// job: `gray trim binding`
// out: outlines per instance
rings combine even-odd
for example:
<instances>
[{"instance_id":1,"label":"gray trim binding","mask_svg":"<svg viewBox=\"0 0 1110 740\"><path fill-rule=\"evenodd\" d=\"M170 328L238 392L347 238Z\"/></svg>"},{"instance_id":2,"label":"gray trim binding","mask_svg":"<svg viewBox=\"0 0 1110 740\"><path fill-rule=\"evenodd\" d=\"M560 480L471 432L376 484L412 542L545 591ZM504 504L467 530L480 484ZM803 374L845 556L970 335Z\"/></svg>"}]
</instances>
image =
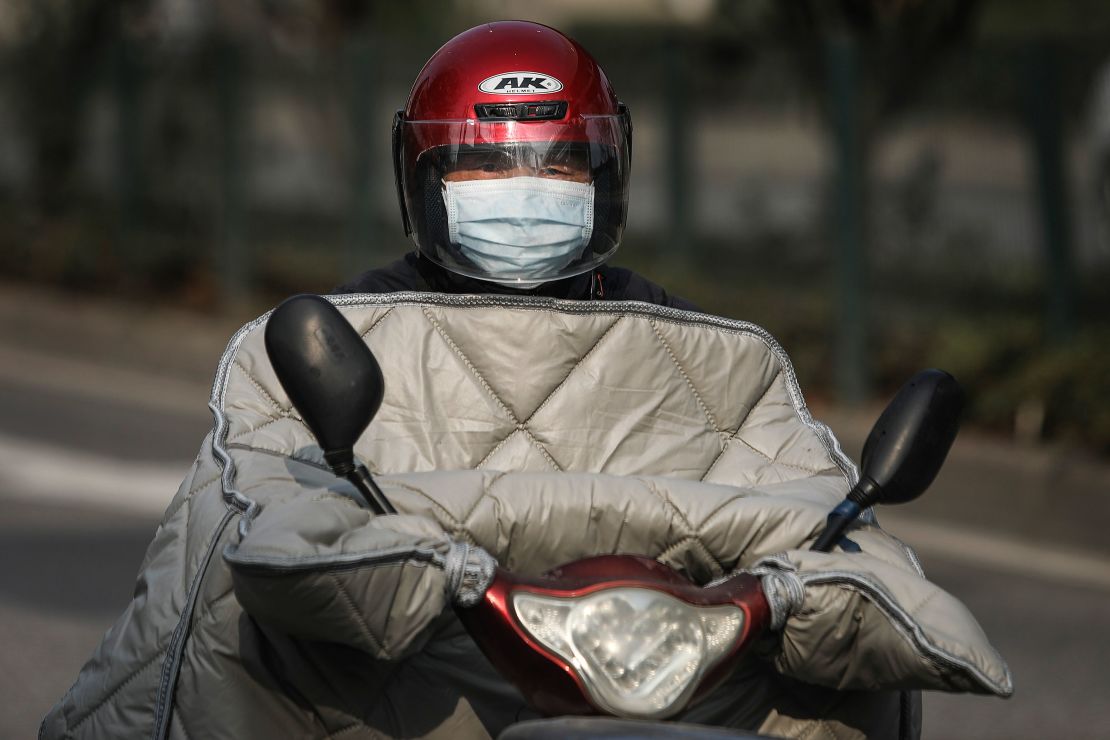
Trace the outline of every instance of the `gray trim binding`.
<instances>
[{"instance_id":1,"label":"gray trim binding","mask_svg":"<svg viewBox=\"0 0 1110 740\"><path fill-rule=\"evenodd\" d=\"M240 345L248 334L268 320L271 310L241 327L233 336L226 347L217 367L210 398L209 407L213 414L215 424L212 437L212 450L221 469L221 488L224 500L228 505L242 514L239 524L239 532L241 539L249 530L250 523L258 513L258 503L239 492L235 486L235 464L226 446L228 422L223 410L229 374Z\"/></svg>"},{"instance_id":2,"label":"gray trim binding","mask_svg":"<svg viewBox=\"0 0 1110 740\"><path fill-rule=\"evenodd\" d=\"M303 571L337 571L408 562L428 563L445 570L445 590L448 601L466 607L475 605L492 582L498 562L483 549L467 543L444 539L444 549L403 547L337 555L289 557L259 556L244 556L235 544L228 545L223 552L224 559L242 570L252 570L270 573L291 573Z\"/></svg>"},{"instance_id":3,"label":"gray trim binding","mask_svg":"<svg viewBox=\"0 0 1110 740\"><path fill-rule=\"evenodd\" d=\"M303 571L317 571L355 569L365 566L373 566L408 561L422 562L444 567L445 555L433 548L418 548L408 547L384 549L371 551L322 556L289 557L257 556L242 555L237 546L233 544L225 548L223 556L226 561L233 563L241 569L278 573L289 573Z\"/></svg>"},{"instance_id":4,"label":"gray trim binding","mask_svg":"<svg viewBox=\"0 0 1110 740\"><path fill-rule=\"evenodd\" d=\"M203 559L199 565L189 588L186 605L181 614L164 657L152 733L153 740L164 740L168 735L174 695L180 670L180 665L192 624L192 618L201 584L213 554L234 511L230 509L224 513L214 530Z\"/></svg>"},{"instance_id":5,"label":"gray trim binding","mask_svg":"<svg viewBox=\"0 0 1110 740\"><path fill-rule=\"evenodd\" d=\"M958 669L998 696L1009 697L1013 692L1012 675L1004 660L996 652L995 656L1004 669L1004 676L1000 682L994 681L975 665L944 650L932 642L911 615L903 609L889 592L880 584L858 572L835 570L804 573L798 576L805 585L830 585L841 586L857 591L878 608L907 640L911 643L918 654L939 666ZM756 569L770 565L796 573L798 568L783 555L772 555L761 559L756 565Z\"/></svg>"},{"instance_id":6,"label":"gray trim binding","mask_svg":"<svg viewBox=\"0 0 1110 740\"><path fill-rule=\"evenodd\" d=\"M915 551L907 544L895 536L883 530L889 537L899 544L903 552L919 576L923 578L925 577L924 569Z\"/></svg>"},{"instance_id":7,"label":"gray trim binding","mask_svg":"<svg viewBox=\"0 0 1110 740\"><path fill-rule=\"evenodd\" d=\"M190 631L199 590L216 547L227 525L236 512L242 514L239 529L241 537L249 527L243 527L257 514L257 504L243 495L234 488L235 465L225 446L228 426L227 420L222 410L227 379L234 356L245 336L269 317L267 313L240 328L230 340L218 364L209 403L214 419L214 428L212 436L212 450L221 469L221 490L228 509L215 527L209 545L187 592L186 603L180 615L164 659L151 737L155 740L165 740L170 730L170 721L181 661Z\"/></svg>"}]
</instances>

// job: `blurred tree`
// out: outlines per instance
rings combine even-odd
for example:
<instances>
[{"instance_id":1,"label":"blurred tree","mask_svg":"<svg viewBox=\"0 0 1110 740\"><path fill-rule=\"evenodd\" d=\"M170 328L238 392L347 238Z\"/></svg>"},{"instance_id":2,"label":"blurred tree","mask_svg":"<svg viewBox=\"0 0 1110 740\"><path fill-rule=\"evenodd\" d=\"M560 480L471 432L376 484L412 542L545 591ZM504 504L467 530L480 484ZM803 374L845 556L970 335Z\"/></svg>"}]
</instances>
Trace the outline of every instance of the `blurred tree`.
<instances>
[{"instance_id":1,"label":"blurred tree","mask_svg":"<svg viewBox=\"0 0 1110 740\"><path fill-rule=\"evenodd\" d=\"M346 173L350 200L347 210L343 254L339 261L343 275L366 269L367 258L377 258L380 252L382 224L374 206L382 201L380 190L391 178L388 153L388 135L375 139L382 127L378 124L392 119L393 108L380 109L380 93L385 87L396 88L396 80L387 79L396 71L390 63L405 46L425 46L434 49L458 31L459 11L434 0L411 0L402 5L363 0L261 0L270 27L285 46L316 51L330 73L328 91L342 107L342 134L333 145ZM404 69L404 77L415 76L416 68Z\"/></svg>"},{"instance_id":2,"label":"blurred tree","mask_svg":"<svg viewBox=\"0 0 1110 740\"><path fill-rule=\"evenodd\" d=\"M771 45L787 49L802 83L828 120L837 104L829 95L829 44L850 44L859 56L857 115L866 141L872 141L927 90L942 71L941 64L949 52L966 46L972 41L981 0L753 0L746 2L720 1L718 7L719 21L711 32L719 47L722 38L729 38L738 50Z\"/></svg>"},{"instance_id":3,"label":"blurred tree","mask_svg":"<svg viewBox=\"0 0 1110 740\"><path fill-rule=\"evenodd\" d=\"M982 4L978 29L984 37L998 39L1025 40L1036 37L1068 38L1074 41L1088 39L1100 42L1105 51L1105 40L1110 37L1110 6L1103 0L1054 0L1048 3L1041 0L981 0Z\"/></svg>"},{"instance_id":4,"label":"blurred tree","mask_svg":"<svg viewBox=\"0 0 1110 740\"><path fill-rule=\"evenodd\" d=\"M804 80L816 94L816 100L827 108L833 104L822 92L827 89L827 50L830 38L850 38L859 49L861 68L861 98L858 102L861 125L872 136L919 96L938 71L938 63L946 53L965 44L971 39L980 0L785 0L770 3L765 22L775 38L790 49Z\"/></svg>"},{"instance_id":5,"label":"blurred tree","mask_svg":"<svg viewBox=\"0 0 1110 740\"><path fill-rule=\"evenodd\" d=\"M36 205L48 213L58 211L68 201L85 105L96 75L105 61L109 49L120 36L127 21L147 4L147 0L76 0L72 2L35 2L31 0L9 0L22 6L23 30L13 54L26 130L33 141L34 157L32 196Z\"/></svg>"},{"instance_id":6,"label":"blurred tree","mask_svg":"<svg viewBox=\"0 0 1110 740\"><path fill-rule=\"evenodd\" d=\"M773 42L788 49L800 76L823 113L829 132L834 165L830 183L831 229L835 252L833 265L836 318L834 351L836 386L842 400L855 403L869 396L869 316L867 194L871 177L870 154L882 132L915 99L937 69L936 63L945 53L968 40L977 3L971 0L779 0L759 3L723 2L719 11L740 34L750 38L757 28L769 32Z\"/></svg>"}]
</instances>

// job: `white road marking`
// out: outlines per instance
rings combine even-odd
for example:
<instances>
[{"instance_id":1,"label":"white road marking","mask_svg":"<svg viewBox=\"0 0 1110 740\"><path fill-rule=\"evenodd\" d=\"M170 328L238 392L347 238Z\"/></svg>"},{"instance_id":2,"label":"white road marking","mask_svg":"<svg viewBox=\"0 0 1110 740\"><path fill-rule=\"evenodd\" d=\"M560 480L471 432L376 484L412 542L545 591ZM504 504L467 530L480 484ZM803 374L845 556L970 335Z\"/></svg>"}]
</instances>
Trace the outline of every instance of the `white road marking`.
<instances>
[{"instance_id":1,"label":"white road marking","mask_svg":"<svg viewBox=\"0 0 1110 740\"><path fill-rule=\"evenodd\" d=\"M113 367L68 357L49 355L36 351L0 345L0 380L66 393L74 393L102 400L192 416L211 418L207 405L211 389L199 384L131 369Z\"/></svg>"},{"instance_id":2,"label":"white road marking","mask_svg":"<svg viewBox=\"0 0 1110 740\"><path fill-rule=\"evenodd\" d=\"M1054 544L1034 543L1006 534L944 522L919 520L904 512L894 515L880 510L878 517L882 526L924 556L953 561L1002 572L1070 583L1110 591L1110 558L1099 553L1070 550Z\"/></svg>"},{"instance_id":3,"label":"white road marking","mask_svg":"<svg viewBox=\"0 0 1110 740\"><path fill-rule=\"evenodd\" d=\"M167 507L191 464L187 460L178 465L163 463L144 463L114 459L100 455L34 442L0 434L0 497L15 497L100 507L119 508L149 514L162 513Z\"/></svg>"}]
</instances>

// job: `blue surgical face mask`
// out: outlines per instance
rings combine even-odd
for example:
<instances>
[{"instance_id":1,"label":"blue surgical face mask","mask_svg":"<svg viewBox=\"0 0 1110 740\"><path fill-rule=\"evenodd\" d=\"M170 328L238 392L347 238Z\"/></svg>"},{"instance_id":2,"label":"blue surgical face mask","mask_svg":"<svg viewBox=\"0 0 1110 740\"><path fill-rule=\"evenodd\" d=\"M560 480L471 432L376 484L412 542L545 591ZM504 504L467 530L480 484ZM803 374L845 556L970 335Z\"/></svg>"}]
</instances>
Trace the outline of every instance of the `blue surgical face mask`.
<instances>
[{"instance_id":1,"label":"blue surgical face mask","mask_svg":"<svg viewBox=\"0 0 1110 740\"><path fill-rule=\"evenodd\" d=\"M538 282L563 277L563 270L581 255L593 233L594 185L533 176L496 179L443 182L443 192L448 218L449 239L490 279L519 280Z\"/></svg>"}]
</instances>

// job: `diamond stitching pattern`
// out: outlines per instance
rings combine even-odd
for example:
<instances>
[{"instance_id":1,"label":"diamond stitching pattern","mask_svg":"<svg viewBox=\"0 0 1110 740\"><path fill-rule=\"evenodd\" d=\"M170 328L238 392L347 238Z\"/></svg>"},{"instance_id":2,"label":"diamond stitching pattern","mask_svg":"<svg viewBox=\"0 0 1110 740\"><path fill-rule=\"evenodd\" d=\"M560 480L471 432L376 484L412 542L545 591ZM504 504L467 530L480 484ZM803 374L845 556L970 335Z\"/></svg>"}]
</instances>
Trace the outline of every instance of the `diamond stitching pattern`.
<instances>
[{"instance_id":1,"label":"diamond stitching pattern","mask_svg":"<svg viewBox=\"0 0 1110 740\"><path fill-rule=\"evenodd\" d=\"M229 436L226 443L232 444L265 428L282 420L286 416L272 417L255 427L246 429L237 433L233 436Z\"/></svg>"},{"instance_id":2,"label":"diamond stitching pattern","mask_svg":"<svg viewBox=\"0 0 1110 740\"><path fill-rule=\"evenodd\" d=\"M516 429L512 431L504 438L496 443L490 453L482 457L483 462L492 454L493 450L501 446L516 432L522 432L537 448L555 470L564 469L554 458L549 451L526 427L516 416L509 406L493 388L485 377L476 367L426 307L422 309L425 316L432 324L436 331L448 346L459 358L487 392L498 404L515 425Z\"/></svg>"},{"instance_id":3,"label":"diamond stitching pattern","mask_svg":"<svg viewBox=\"0 0 1110 740\"><path fill-rule=\"evenodd\" d=\"M470 534L470 520L478 509L484 502L486 498L492 495L493 491L504 477L506 476L506 472L497 472L492 479L487 483L483 492L475 501L463 516L462 521L466 528L468 536L473 542L473 538Z\"/></svg>"},{"instance_id":4,"label":"diamond stitching pattern","mask_svg":"<svg viewBox=\"0 0 1110 740\"><path fill-rule=\"evenodd\" d=\"M481 467L497 454L514 435L520 434L556 469L563 469L543 442L528 428L528 424L559 395L588 359L603 351L614 329L627 318L642 318L623 314L617 315L573 365L522 423L487 376L477 368L446 328L426 306L419 306L424 317L447 348L463 365L512 425L474 467ZM702 480L709 476L737 440L772 465L799 470L811 475L827 472L829 468L813 470L780 460L760 450L741 435L753 411L764 404L769 393L783 380L781 367L737 423L734 432L723 431L714 411L698 390L696 377L684 365L674 348L660 330L658 322L649 318L645 322L651 329L660 347L703 415L707 431L713 431L720 441L720 450L705 466ZM645 481L645 488L666 508L668 516L679 525L680 531L670 538L664 553L678 552L691 547L710 569L718 570L722 567L702 539L702 534L718 517L727 516L734 503L745 496L737 495L722 502L696 526L663 492ZM452 513L450 508L413 489L431 503L457 533L473 542L472 519L487 500L504 473L488 481L484 491L477 495L463 515ZM302 426L302 422L287 410L237 358L234 365L248 380L251 388L273 411L266 422L252 430L240 432L236 438L248 437L251 433L285 417ZM399 306L388 306L384 312L370 312L368 326L360 333L365 339L392 321L413 313L398 310Z\"/></svg>"},{"instance_id":5,"label":"diamond stitching pattern","mask_svg":"<svg viewBox=\"0 0 1110 740\"><path fill-rule=\"evenodd\" d=\"M696 533L696 529L691 523L684 513L663 493L652 482L648 481L646 486L650 493L662 503L667 508L671 515L681 521L688 533Z\"/></svg>"},{"instance_id":6,"label":"diamond stitching pattern","mask_svg":"<svg viewBox=\"0 0 1110 740\"><path fill-rule=\"evenodd\" d=\"M353 598L342 581L333 573L329 571L324 574L333 582L337 593L341 596L353 622L357 624L366 639L377 652L389 659L389 654L384 645L384 641L372 632L363 611L357 607Z\"/></svg>"},{"instance_id":7,"label":"diamond stitching pattern","mask_svg":"<svg viewBox=\"0 0 1110 740\"><path fill-rule=\"evenodd\" d=\"M706 470L700 480L706 481L718 464L724 457L728 449L731 442L738 439L738 435L750 415L752 410L760 405L774 386L776 381L781 375L781 368L777 374L773 377L756 402L751 405L744 417L740 419L734 431L729 434L723 441L720 453L713 461Z\"/></svg>"},{"instance_id":8,"label":"diamond stitching pattern","mask_svg":"<svg viewBox=\"0 0 1110 740\"><path fill-rule=\"evenodd\" d=\"M771 455L753 445L750 441L741 435L752 415L755 410L763 406L767 396L783 378L781 369L771 381L758 402L750 408L749 412L737 427L736 431L733 435L734 439L739 441L758 455L768 460L771 464L812 475L818 474L829 468L815 469L787 462L780 459L778 455Z\"/></svg>"},{"instance_id":9,"label":"diamond stitching pattern","mask_svg":"<svg viewBox=\"0 0 1110 740\"><path fill-rule=\"evenodd\" d=\"M820 474L823 470L817 470L793 464L779 460L758 449L745 439L736 436L737 441L741 443L761 457L773 464L814 475Z\"/></svg>"},{"instance_id":10,"label":"diamond stitching pattern","mask_svg":"<svg viewBox=\"0 0 1110 740\"><path fill-rule=\"evenodd\" d=\"M484 467L487 462L493 457L508 443L511 438L517 434L519 430L514 429L511 433L499 441L489 452L484 458L475 465L475 469L480 469Z\"/></svg>"},{"instance_id":11,"label":"diamond stitching pattern","mask_svg":"<svg viewBox=\"0 0 1110 740\"><path fill-rule=\"evenodd\" d=\"M360 337L365 341L382 323L384 321L394 313L396 307L390 307L380 316L375 318L367 329L360 333Z\"/></svg>"},{"instance_id":12,"label":"diamond stitching pattern","mask_svg":"<svg viewBox=\"0 0 1110 740\"><path fill-rule=\"evenodd\" d=\"M651 482L646 482L646 487L654 497L664 504L671 516L681 522L686 530L671 542L667 543L657 557L661 560L667 560L691 544L716 576L723 575L726 570L723 565L702 541L702 532L720 512L724 510L733 502L739 500L741 496L732 496L710 513L700 525L695 526L683 511L677 507L671 499L662 492Z\"/></svg>"},{"instance_id":13,"label":"diamond stitching pattern","mask_svg":"<svg viewBox=\"0 0 1110 740\"><path fill-rule=\"evenodd\" d=\"M651 320L650 325L655 335L680 374L694 397L699 407L705 415L712 429L720 434L721 430L714 416L708 408L693 382L674 352L658 328L657 322Z\"/></svg>"},{"instance_id":14,"label":"diamond stitching pattern","mask_svg":"<svg viewBox=\"0 0 1110 740\"><path fill-rule=\"evenodd\" d=\"M426 307L422 306L421 310L444 342L464 364L512 423L515 427L497 441L474 467L480 467L517 432L523 433L554 469L563 469L548 449L526 426L537 414L546 407L587 359L594 354L621 321L629 317L621 315L602 333L592 347L578 359L571 369L524 422L519 420L505 401L490 383ZM811 473L820 472L782 462L753 446L739 436L748 415L738 423L736 431L729 433L722 431L715 417L698 391L691 376L682 365L673 349L659 331L656 320L650 320L652 331L688 387L698 406L706 416L709 428L722 435L727 435L717 456L708 464L702 477L703 481L727 452L730 442L740 440L750 449L773 464L786 466ZM267 424L291 413L236 359L235 365L265 402L279 414L270 418ZM397 307L391 306L379 315L373 317L368 327L360 333L365 338L377 330L392 317L396 315ZM748 411L758 407L772 387L773 383L764 388L761 398ZM236 437L240 439L265 425L237 432Z\"/></svg>"},{"instance_id":15,"label":"diamond stitching pattern","mask_svg":"<svg viewBox=\"0 0 1110 740\"><path fill-rule=\"evenodd\" d=\"M562 389L583 363L594 354L597 349L624 317L619 315L605 330L591 346L574 364L564 376L536 407L525 421L519 424L517 429L498 442L495 446L474 468L481 468L501 450L517 432L524 433L535 446L539 448L554 469L559 470L564 469L556 463L545 447L526 426L535 418Z\"/></svg>"},{"instance_id":16,"label":"diamond stitching pattern","mask_svg":"<svg viewBox=\"0 0 1110 740\"><path fill-rule=\"evenodd\" d=\"M435 330L451 350L462 362L483 388L497 403L505 414L515 424L519 427L520 422L509 407L478 370L427 308L421 310Z\"/></svg>"},{"instance_id":17,"label":"diamond stitching pattern","mask_svg":"<svg viewBox=\"0 0 1110 740\"><path fill-rule=\"evenodd\" d=\"M595 343L591 346L589 350L578 359L570 370L557 385L543 400L529 416L526 422L530 421L543 410L555 395L563 388L574 373L591 357L606 338L611 334L613 330L625 317L619 315L616 320L600 335Z\"/></svg>"},{"instance_id":18,"label":"diamond stitching pattern","mask_svg":"<svg viewBox=\"0 0 1110 740\"><path fill-rule=\"evenodd\" d=\"M561 403L538 410L534 419L540 426L543 442L560 447L564 457L570 455L568 469L631 475L641 474L674 475L685 478L700 476L711 458L717 454L719 446L715 441L709 455L706 436L715 434L672 360L662 351L651 351L661 348L648 320L625 322L623 331L610 333L603 347L584 359L561 387ZM658 443L653 454L643 455L643 451Z\"/></svg>"},{"instance_id":19,"label":"diamond stitching pattern","mask_svg":"<svg viewBox=\"0 0 1110 740\"><path fill-rule=\"evenodd\" d=\"M278 412L279 416L285 416L289 414L291 410L278 402L273 396L242 364L239 360L235 360L234 368L238 369L263 400L268 403Z\"/></svg>"}]
</instances>

